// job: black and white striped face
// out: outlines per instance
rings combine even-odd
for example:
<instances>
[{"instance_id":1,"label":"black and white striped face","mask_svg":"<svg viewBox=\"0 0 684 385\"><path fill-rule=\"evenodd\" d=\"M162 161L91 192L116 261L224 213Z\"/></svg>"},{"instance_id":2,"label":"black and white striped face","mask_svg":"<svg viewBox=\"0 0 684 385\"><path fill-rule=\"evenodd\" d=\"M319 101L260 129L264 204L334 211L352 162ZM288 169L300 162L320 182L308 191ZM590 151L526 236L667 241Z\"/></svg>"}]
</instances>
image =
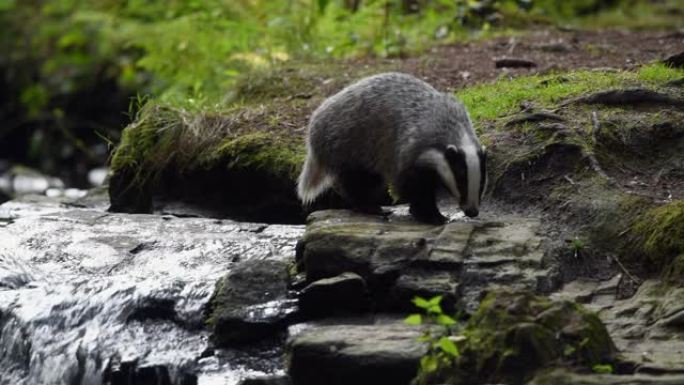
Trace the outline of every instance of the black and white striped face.
<instances>
[{"instance_id":1,"label":"black and white striped face","mask_svg":"<svg viewBox=\"0 0 684 385\"><path fill-rule=\"evenodd\" d=\"M473 145L467 145L460 147L449 145L445 152L445 157L454 176L459 195L459 205L467 217L476 217L479 213L479 206L487 184L486 163L486 153L484 147Z\"/></svg>"}]
</instances>

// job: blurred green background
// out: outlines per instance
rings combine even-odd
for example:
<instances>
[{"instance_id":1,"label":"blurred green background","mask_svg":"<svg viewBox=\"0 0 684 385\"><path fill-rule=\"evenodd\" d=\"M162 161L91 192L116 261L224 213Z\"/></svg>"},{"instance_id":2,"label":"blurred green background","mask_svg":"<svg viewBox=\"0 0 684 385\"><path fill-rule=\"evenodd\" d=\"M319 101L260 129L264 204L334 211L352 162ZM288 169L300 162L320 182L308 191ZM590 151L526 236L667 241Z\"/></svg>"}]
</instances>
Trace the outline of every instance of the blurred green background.
<instances>
[{"instance_id":1,"label":"blurred green background","mask_svg":"<svg viewBox=\"0 0 684 385\"><path fill-rule=\"evenodd\" d=\"M432 45L502 34L513 34L535 27L562 26L601 28L617 27L646 28L670 27L678 19L670 17L672 10L682 10L682 0L578 0L574 1L524 0L479 1L465 0L210 0L203 1L118 0L0 0L0 101L0 173L15 164L27 165L47 174L61 177L68 185L87 187L87 171L105 164L124 127L139 108L149 100L187 107L224 103L231 88L244 74L292 60L329 60L360 56L393 57L416 54Z\"/></svg>"}]
</instances>

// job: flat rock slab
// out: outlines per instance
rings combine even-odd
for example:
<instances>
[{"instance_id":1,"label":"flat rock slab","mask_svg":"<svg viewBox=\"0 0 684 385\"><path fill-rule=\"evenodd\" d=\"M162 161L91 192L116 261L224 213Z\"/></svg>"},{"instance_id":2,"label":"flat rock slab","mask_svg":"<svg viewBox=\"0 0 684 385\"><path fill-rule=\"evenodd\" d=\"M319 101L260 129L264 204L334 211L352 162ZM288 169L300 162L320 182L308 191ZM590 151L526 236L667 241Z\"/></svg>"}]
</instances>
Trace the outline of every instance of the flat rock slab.
<instances>
[{"instance_id":1,"label":"flat rock slab","mask_svg":"<svg viewBox=\"0 0 684 385\"><path fill-rule=\"evenodd\" d=\"M289 318L295 314L296 302L288 299L288 265L285 261L271 260L250 260L236 266L225 276L217 287L213 302L213 311L209 321L213 327L213 340L220 346L228 346L249 343L276 334L279 330L284 330Z\"/></svg>"},{"instance_id":2,"label":"flat rock slab","mask_svg":"<svg viewBox=\"0 0 684 385\"><path fill-rule=\"evenodd\" d=\"M624 375L598 374L582 374L572 373L562 369L557 369L549 372L540 374L526 385L679 385L684 384L684 375L642 375L644 374L630 376Z\"/></svg>"},{"instance_id":3,"label":"flat rock slab","mask_svg":"<svg viewBox=\"0 0 684 385\"><path fill-rule=\"evenodd\" d=\"M416 340L423 334L420 327L406 325L397 320L386 324L368 325L359 325L340 323L308 328L291 338L289 342L289 374L296 385L307 385L391 384L396 385L409 384L417 372L419 360L427 351L426 345Z\"/></svg>"},{"instance_id":4,"label":"flat rock slab","mask_svg":"<svg viewBox=\"0 0 684 385\"><path fill-rule=\"evenodd\" d=\"M654 280L647 280L641 285L633 297L625 299L618 299L618 283L621 276L617 276L612 279L604 282L587 281L579 283L573 282L564 286L562 290L552 296L582 300L587 308L596 312L604 323L624 360L632 363L638 372L660 374L675 373L684 374L684 288L664 285ZM684 385L684 376L680 381ZM648 384L657 382L643 382Z\"/></svg>"},{"instance_id":5,"label":"flat rock slab","mask_svg":"<svg viewBox=\"0 0 684 385\"><path fill-rule=\"evenodd\" d=\"M444 295L443 305L449 306L461 301L471 310L477 307L483 290L503 286L513 289L522 289L545 292L554 286L555 279L553 269L545 265L543 238L538 234L540 223L536 218L508 218L497 221L456 220L443 226L426 225L410 220L391 220L342 210L329 210L312 213L305 235L298 245L297 260L299 270L304 272L310 282L352 271L361 276L366 282L376 309L394 311L413 310L409 300L416 295L427 296Z\"/></svg>"}]
</instances>

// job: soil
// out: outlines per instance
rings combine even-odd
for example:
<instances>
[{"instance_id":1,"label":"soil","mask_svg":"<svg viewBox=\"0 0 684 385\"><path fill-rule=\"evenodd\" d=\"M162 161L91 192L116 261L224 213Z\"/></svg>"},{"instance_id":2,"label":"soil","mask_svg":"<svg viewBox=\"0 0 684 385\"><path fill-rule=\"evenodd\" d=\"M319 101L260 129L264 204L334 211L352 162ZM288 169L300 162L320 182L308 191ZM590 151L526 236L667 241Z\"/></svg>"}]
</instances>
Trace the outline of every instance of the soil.
<instances>
[{"instance_id":1,"label":"soil","mask_svg":"<svg viewBox=\"0 0 684 385\"><path fill-rule=\"evenodd\" d=\"M618 69L630 69L642 64L664 59L674 54L684 51L684 34L680 32L630 31L609 30L605 31L563 31L546 30L532 32L526 35L496 38L484 41L474 41L436 47L422 54L406 58L385 59L391 64L396 65L398 70L419 75L439 89L444 90L455 90L478 83L495 80L499 78L587 68ZM496 60L503 58L524 59L535 63L536 67L524 68L496 68ZM363 64L374 65L378 59L366 59Z\"/></svg>"}]
</instances>

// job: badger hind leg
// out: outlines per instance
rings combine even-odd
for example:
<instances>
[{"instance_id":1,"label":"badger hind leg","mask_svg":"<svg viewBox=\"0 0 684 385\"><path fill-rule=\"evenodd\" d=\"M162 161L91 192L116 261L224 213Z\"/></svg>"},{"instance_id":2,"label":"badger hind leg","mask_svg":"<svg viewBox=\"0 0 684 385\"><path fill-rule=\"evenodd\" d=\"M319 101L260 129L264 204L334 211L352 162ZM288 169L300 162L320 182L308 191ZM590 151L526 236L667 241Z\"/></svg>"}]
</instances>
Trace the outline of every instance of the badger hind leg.
<instances>
[{"instance_id":1,"label":"badger hind leg","mask_svg":"<svg viewBox=\"0 0 684 385\"><path fill-rule=\"evenodd\" d=\"M439 225L445 223L447 218L441 214L437 206L436 199L436 191L441 182L438 175L432 168L423 166L414 166L400 175L397 185L399 196L404 200L409 202L410 206L409 211L413 217L422 222Z\"/></svg>"},{"instance_id":2,"label":"badger hind leg","mask_svg":"<svg viewBox=\"0 0 684 385\"><path fill-rule=\"evenodd\" d=\"M388 214L381 209L381 202L383 197L386 193L386 184L381 175L358 167L346 167L341 170L337 176L336 190L351 206L354 210L365 213L376 215L385 215Z\"/></svg>"}]
</instances>

